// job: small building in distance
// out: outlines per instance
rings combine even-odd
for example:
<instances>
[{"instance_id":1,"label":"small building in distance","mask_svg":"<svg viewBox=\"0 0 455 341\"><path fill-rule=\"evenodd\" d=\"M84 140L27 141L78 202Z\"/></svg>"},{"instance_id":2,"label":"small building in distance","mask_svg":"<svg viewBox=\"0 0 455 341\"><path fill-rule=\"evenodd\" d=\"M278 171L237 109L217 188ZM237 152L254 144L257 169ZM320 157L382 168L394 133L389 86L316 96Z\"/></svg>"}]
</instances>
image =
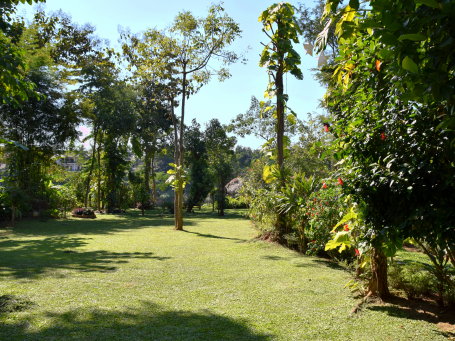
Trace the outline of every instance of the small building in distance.
<instances>
[{"instance_id":1,"label":"small building in distance","mask_svg":"<svg viewBox=\"0 0 455 341\"><path fill-rule=\"evenodd\" d=\"M66 155L67 156L63 156L57 160L57 164L61 166L70 172L77 172L81 170L81 166L78 161L78 157Z\"/></svg>"}]
</instances>

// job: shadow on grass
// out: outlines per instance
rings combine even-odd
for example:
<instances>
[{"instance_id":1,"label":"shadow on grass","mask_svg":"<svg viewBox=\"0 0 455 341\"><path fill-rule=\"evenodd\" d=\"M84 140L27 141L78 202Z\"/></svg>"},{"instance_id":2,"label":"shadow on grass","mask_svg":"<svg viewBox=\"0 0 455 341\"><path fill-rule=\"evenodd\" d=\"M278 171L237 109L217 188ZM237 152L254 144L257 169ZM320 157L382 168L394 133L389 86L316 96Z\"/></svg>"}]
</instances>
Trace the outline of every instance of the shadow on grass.
<instances>
[{"instance_id":1,"label":"shadow on grass","mask_svg":"<svg viewBox=\"0 0 455 341\"><path fill-rule=\"evenodd\" d=\"M156 256L149 252L144 253L140 252L112 252L103 250L95 251L85 251L77 250L77 248L86 245L87 238L77 238L62 236L55 236L42 239L32 240L0 240L0 276L12 276L16 278L33 278L45 274L53 273L58 276L63 274L55 271L58 270L67 270L108 272L112 272L117 270L116 264L127 263L130 258L138 258L163 261L169 258Z\"/></svg>"},{"instance_id":2,"label":"shadow on grass","mask_svg":"<svg viewBox=\"0 0 455 341\"><path fill-rule=\"evenodd\" d=\"M193 234L199 237L210 238L215 239L219 239L232 240L240 242L244 242L248 241L246 239L234 238L221 236L217 235L201 233L192 231L184 230L183 231L183 232Z\"/></svg>"},{"instance_id":3,"label":"shadow on grass","mask_svg":"<svg viewBox=\"0 0 455 341\"><path fill-rule=\"evenodd\" d=\"M308 257L303 254L299 254L292 257L285 257L273 255L267 255L260 258L275 261L288 261L295 260L294 266L303 268L310 267L328 267L336 270L349 271L344 267L335 262L328 259L320 259L312 257Z\"/></svg>"},{"instance_id":4,"label":"shadow on grass","mask_svg":"<svg viewBox=\"0 0 455 341\"><path fill-rule=\"evenodd\" d=\"M264 341L273 339L270 335L258 334L251 330L244 321L236 320L207 311L200 312L168 311L150 302L143 302L141 307L116 311L96 309L76 309L61 314L52 312L48 312L41 316L37 314L29 317L22 317L24 320L11 324L3 324L0 330L0 339L9 340L135 340L154 340L158 341L171 340L183 341L188 340L241 340ZM43 317L48 321L43 327L34 328L34 324L42 322Z\"/></svg>"},{"instance_id":5,"label":"shadow on grass","mask_svg":"<svg viewBox=\"0 0 455 341\"><path fill-rule=\"evenodd\" d=\"M20 311L23 311L31 308L31 307L35 306L35 303L25 298L19 296L13 295L3 295L1 296L0 297L0 315L2 314Z\"/></svg>"},{"instance_id":6,"label":"shadow on grass","mask_svg":"<svg viewBox=\"0 0 455 341\"><path fill-rule=\"evenodd\" d=\"M329 259L313 259L313 262L317 263L330 268L333 269L337 270L348 271L347 268L341 265L336 262Z\"/></svg>"},{"instance_id":7,"label":"shadow on grass","mask_svg":"<svg viewBox=\"0 0 455 341\"><path fill-rule=\"evenodd\" d=\"M185 217L187 218L208 219L220 219L224 220L237 219L247 219L245 216L246 210L244 209L227 209L229 210L225 210L225 215L223 216L219 216L216 211L214 212L207 210L200 210L202 211L197 210L193 213L185 213Z\"/></svg>"},{"instance_id":8,"label":"shadow on grass","mask_svg":"<svg viewBox=\"0 0 455 341\"><path fill-rule=\"evenodd\" d=\"M101 219L80 219L74 218L70 219L50 220L43 222L32 220L25 220L19 223L14 229L14 233L20 235L54 235L83 234L111 234L128 230L145 228L146 227L169 227L173 225L173 219L168 217L163 217L159 215L142 217L136 214L126 214L122 215L103 215Z\"/></svg>"},{"instance_id":9,"label":"shadow on grass","mask_svg":"<svg viewBox=\"0 0 455 341\"><path fill-rule=\"evenodd\" d=\"M273 255L268 255L260 257L263 259L270 260L289 260L289 258L288 257L284 257Z\"/></svg>"},{"instance_id":10,"label":"shadow on grass","mask_svg":"<svg viewBox=\"0 0 455 341\"><path fill-rule=\"evenodd\" d=\"M74 218L70 219L50 220L44 222L36 220L26 220L19 222L14 229L14 233L27 236L32 235L65 235L78 233L79 234L110 234L135 229L139 229L149 227L172 227L174 224L173 216L168 214L163 214L155 210L151 211L147 211L145 216L141 215L140 211L133 210L123 214L115 215L99 215L101 219L80 219ZM184 223L184 227L197 225L197 220L208 219L244 219L242 211L238 212L234 210L224 217L220 217L213 213L206 210L185 215Z\"/></svg>"},{"instance_id":11,"label":"shadow on grass","mask_svg":"<svg viewBox=\"0 0 455 341\"><path fill-rule=\"evenodd\" d=\"M436 303L431 301L415 300L411 300L395 296L393 296L383 302L387 304L373 304L368 306L367 309L374 311L378 311L386 313L391 316L401 318L417 320L422 320L430 323L437 324L441 334L447 337L455 338L455 308L443 310Z\"/></svg>"}]
</instances>

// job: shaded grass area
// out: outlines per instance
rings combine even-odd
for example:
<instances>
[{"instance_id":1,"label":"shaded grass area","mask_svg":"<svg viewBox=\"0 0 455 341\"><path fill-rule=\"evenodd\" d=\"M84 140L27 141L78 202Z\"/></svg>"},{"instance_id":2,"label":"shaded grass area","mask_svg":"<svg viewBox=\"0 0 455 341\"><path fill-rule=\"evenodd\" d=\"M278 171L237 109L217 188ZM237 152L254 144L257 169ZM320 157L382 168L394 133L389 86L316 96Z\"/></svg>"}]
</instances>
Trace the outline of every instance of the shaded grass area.
<instances>
[{"instance_id":1,"label":"shaded grass area","mask_svg":"<svg viewBox=\"0 0 455 341\"><path fill-rule=\"evenodd\" d=\"M22 222L14 230L0 236L0 294L26 298L31 304L25 309L0 312L0 340L274 340L445 340L447 336L439 332L433 321L422 319L399 309L399 302L392 305L374 305L353 317L349 314L356 301L343 286L351 278L344 269L325 260L303 256L274 244L253 240L255 233L239 211L228 211L227 217L219 218L206 210L185 217L185 232L174 231L172 217L149 213L144 217L135 212L117 216L107 215L89 221L76 219L42 222Z\"/></svg>"}]
</instances>

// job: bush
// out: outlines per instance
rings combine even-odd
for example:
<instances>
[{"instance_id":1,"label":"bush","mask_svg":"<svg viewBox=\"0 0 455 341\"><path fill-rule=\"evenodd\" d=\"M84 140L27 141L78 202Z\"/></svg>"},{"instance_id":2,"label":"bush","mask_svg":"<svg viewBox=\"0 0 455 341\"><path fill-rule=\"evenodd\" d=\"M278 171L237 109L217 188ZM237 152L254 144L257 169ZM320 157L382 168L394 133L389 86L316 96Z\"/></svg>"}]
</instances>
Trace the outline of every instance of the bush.
<instances>
[{"instance_id":1,"label":"bush","mask_svg":"<svg viewBox=\"0 0 455 341\"><path fill-rule=\"evenodd\" d=\"M415 262L394 262L389 267L388 279L391 287L398 290L403 290L409 299L419 298L424 296L428 296L435 292L436 292L436 279L432 273L429 265Z\"/></svg>"},{"instance_id":2,"label":"bush","mask_svg":"<svg viewBox=\"0 0 455 341\"><path fill-rule=\"evenodd\" d=\"M331 232L335 225L340 221L342 212L345 208L341 199L341 191L340 186L332 185L328 185L324 183L320 189L310 195L307 200L303 209L308 221L305 231L308 241L309 239L307 254L312 255L327 255L333 258L339 258L339 252L334 250L329 252L325 251L325 245L331 238Z\"/></svg>"},{"instance_id":3,"label":"bush","mask_svg":"<svg viewBox=\"0 0 455 341\"><path fill-rule=\"evenodd\" d=\"M242 208L248 208L248 203L247 199L241 196L237 197L233 197L227 196L226 199L227 199L227 203L226 207L229 208L233 209Z\"/></svg>"}]
</instances>

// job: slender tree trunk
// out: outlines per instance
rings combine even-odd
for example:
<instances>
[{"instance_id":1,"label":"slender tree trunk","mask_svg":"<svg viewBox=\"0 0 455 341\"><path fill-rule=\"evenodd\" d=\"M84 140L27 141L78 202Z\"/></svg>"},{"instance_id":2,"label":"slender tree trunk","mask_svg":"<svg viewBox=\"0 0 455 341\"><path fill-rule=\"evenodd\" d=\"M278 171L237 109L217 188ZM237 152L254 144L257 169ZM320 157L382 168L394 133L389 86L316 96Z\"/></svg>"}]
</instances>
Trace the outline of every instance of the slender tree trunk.
<instances>
[{"instance_id":1,"label":"slender tree trunk","mask_svg":"<svg viewBox=\"0 0 455 341\"><path fill-rule=\"evenodd\" d=\"M219 192L218 213L219 216L224 216L224 199L225 199L223 182L224 181L220 180L219 185Z\"/></svg>"},{"instance_id":2,"label":"slender tree trunk","mask_svg":"<svg viewBox=\"0 0 455 341\"><path fill-rule=\"evenodd\" d=\"M176 165L178 166L178 170L176 173L177 184L175 199L176 200L175 205L175 230L183 230L183 193L182 176L184 157L184 137L184 120L185 112L186 90L186 63L183 68L182 87L181 115L180 124L179 134L180 134L176 148L178 148L178 154L176 160Z\"/></svg>"},{"instance_id":3,"label":"slender tree trunk","mask_svg":"<svg viewBox=\"0 0 455 341\"><path fill-rule=\"evenodd\" d=\"M279 66L275 76L275 82L277 94L276 108L277 118L276 124L277 148L277 165L280 172L279 185L279 189L283 188L285 184L284 173L284 105L284 101L283 94L284 96L283 73L283 62L282 59L279 63ZM278 232L279 243L286 243L284 236L288 231L287 230L286 217L284 212L278 212L276 223L276 229Z\"/></svg>"},{"instance_id":4,"label":"slender tree trunk","mask_svg":"<svg viewBox=\"0 0 455 341\"><path fill-rule=\"evenodd\" d=\"M306 226L303 223L300 227L300 232L299 230L300 238L299 249L301 253L305 254L307 252L308 248L308 240L306 236L305 229Z\"/></svg>"},{"instance_id":5,"label":"slender tree trunk","mask_svg":"<svg viewBox=\"0 0 455 341\"><path fill-rule=\"evenodd\" d=\"M373 295L377 295L382 299L387 298L390 294L388 287L387 272L387 259L382 250L378 248L373 248L371 260L372 277L369 284L369 292Z\"/></svg>"},{"instance_id":6,"label":"slender tree trunk","mask_svg":"<svg viewBox=\"0 0 455 341\"><path fill-rule=\"evenodd\" d=\"M171 116L173 121L174 129L174 157L175 163L177 167L175 176L176 176L177 183L181 183L180 178L181 176L179 172L180 167L179 166L181 158L180 155L181 150L180 145L180 140L178 135L179 131L177 122L174 111L174 103L172 98L171 101ZM181 192L178 184L174 191L174 230L183 230L183 220L182 216L183 212L181 210L181 197L180 199ZM179 123L182 124L182 122Z\"/></svg>"},{"instance_id":7,"label":"slender tree trunk","mask_svg":"<svg viewBox=\"0 0 455 341\"><path fill-rule=\"evenodd\" d=\"M142 215L144 215L144 210L146 205L148 206L150 203L150 179L151 165L152 161L151 160L152 152L150 146L147 146L146 149L144 157L144 193L141 194L141 199Z\"/></svg>"},{"instance_id":8,"label":"slender tree trunk","mask_svg":"<svg viewBox=\"0 0 455 341\"><path fill-rule=\"evenodd\" d=\"M155 163L155 151L153 151L151 161L151 168L152 186L152 200L153 206L155 206L157 202L157 197L156 182Z\"/></svg>"},{"instance_id":9,"label":"slender tree trunk","mask_svg":"<svg viewBox=\"0 0 455 341\"><path fill-rule=\"evenodd\" d=\"M97 209L100 210L101 210L101 160L100 162L101 156L101 141L99 141L97 151L97 161L98 165L97 180Z\"/></svg>"},{"instance_id":10,"label":"slender tree trunk","mask_svg":"<svg viewBox=\"0 0 455 341\"><path fill-rule=\"evenodd\" d=\"M92 155L90 167L88 177L87 175L86 188L84 199L84 205L86 208L88 204L88 200L90 189L90 185L92 174L94 167L96 148L97 141L98 129L96 125L94 128L94 142L92 150Z\"/></svg>"}]
</instances>

